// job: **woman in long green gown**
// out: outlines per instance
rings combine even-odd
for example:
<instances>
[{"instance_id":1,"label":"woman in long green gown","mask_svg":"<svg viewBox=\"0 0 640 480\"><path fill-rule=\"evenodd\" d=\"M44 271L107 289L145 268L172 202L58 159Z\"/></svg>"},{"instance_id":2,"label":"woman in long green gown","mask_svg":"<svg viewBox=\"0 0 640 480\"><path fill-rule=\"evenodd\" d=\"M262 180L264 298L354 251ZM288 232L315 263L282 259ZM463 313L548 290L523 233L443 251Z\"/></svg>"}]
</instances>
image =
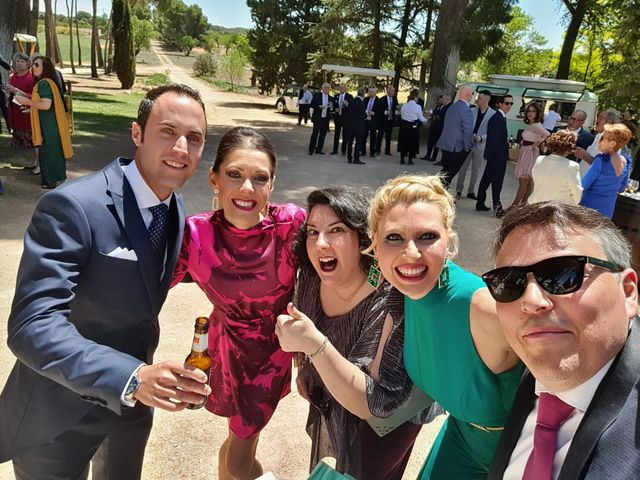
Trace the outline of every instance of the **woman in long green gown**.
<instances>
[{"instance_id":1,"label":"woman in long green gown","mask_svg":"<svg viewBox=\"0 0 640 480\"><path fill-rule=\"evenodd\" d=\"M453 198L445 189L439 176L396 176L377 191L370 208L369 225L373 243L372 249L384 278L405 295L405 325L404 358L406 369L414 383L433 398L450 414L435 442L420 474L420 479L453 480L486 478L496 445L518 386L523 367L506 342L495 313L495 304L479 276L463 270L451 260L457 252L457 236L453 229L455 206Z\"/></svg>"},{"instance_id":2,"label":"woman in long green gown","mask_svg":"<svg viewBox=\"0 0 640 480\"><path fill-rule=\"evenodd\" d=\"M55 188L58 181L66 180L66 159L73 156L68 125L61 95L56 84L55 68L49 58L38 56L33 59L32 72L36 83L31 98L19 95L14 98L20 105L31 108L31 121L34 145L38 147L38 157L41 173L43 190Z\"/></svg>"}]
</instances>

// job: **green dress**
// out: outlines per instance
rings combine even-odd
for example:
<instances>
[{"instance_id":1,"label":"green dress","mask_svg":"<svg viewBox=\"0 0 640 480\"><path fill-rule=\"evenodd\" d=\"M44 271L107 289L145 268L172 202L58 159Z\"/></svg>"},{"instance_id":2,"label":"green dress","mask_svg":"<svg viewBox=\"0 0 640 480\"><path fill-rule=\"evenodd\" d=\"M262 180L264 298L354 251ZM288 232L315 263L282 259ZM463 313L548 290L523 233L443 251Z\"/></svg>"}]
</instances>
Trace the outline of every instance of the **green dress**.
<instances>
[{"instance_id":1,"label":"green dress","mask_svg":"<svg viewBox=\"0 0 640 480\"><path fill-rule=\"evenodd\" d=\"M42 175L43 184L54 184L59 181L66 179L66 161L64 157L62 146L54 109L53 93L48 82L44 80L38 81L38 93L42 99L46 98L51 100L51 109L38 111L43 141L42 145L39 149L39 159Z\"/></svg>"},{"instance_id":2,"label":"green dress","mask_svg":"<svg viewBox=\"0 0 640 480\"><path fill-rule=\"evenodd\" d=\"M471 336L469 318L471 300L474 293L485 285L480 278L448 261L449 279L447 285L436 287L420 300L405 299L405 329L404 352L406 369L414 383L438 402L450 415L440 431L420 474L420 479L438 479L454 480L486 478L501 431L497 430L488 431L472 426L471 422L481 427L503 427L515 395L523 369L522 363L506 372L496 375L487 368L477 353Z\"/></svg>"}]
</instances>

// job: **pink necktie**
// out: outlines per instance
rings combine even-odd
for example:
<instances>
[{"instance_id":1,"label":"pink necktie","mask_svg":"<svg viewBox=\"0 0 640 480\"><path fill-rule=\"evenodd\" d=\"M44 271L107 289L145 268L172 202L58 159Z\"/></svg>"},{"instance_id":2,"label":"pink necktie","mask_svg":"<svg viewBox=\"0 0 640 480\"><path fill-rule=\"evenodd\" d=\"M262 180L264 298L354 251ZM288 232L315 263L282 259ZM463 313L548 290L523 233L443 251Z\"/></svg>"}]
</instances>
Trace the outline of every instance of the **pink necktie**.
<instances>
[{"instance_id":1,"label":"pink necktie","mask_svg":"<svg viewBox=\"0 0 640 480\"><path fill-rule=\"evenodd\" d=\"M553 463L557 447L557 436L558 430L575 408L567 404L557 397L547 393L541 393L539 399L538 406L537 421L534 434L534 447L529 457L524 471L523 480L544 480L551 479L553 468Z\"/></svg>"}]
</instances>

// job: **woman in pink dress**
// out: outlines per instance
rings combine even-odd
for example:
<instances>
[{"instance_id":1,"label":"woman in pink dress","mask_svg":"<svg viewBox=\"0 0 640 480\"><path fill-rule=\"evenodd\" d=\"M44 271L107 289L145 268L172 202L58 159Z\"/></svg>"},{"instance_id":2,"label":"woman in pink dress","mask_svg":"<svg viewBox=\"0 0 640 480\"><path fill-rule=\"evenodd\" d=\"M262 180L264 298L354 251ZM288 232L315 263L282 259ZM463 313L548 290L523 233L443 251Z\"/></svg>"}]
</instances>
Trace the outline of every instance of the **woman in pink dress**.
<instances>
[{"instance_id":1,"label":"woman in pink dress","mask_svg":"<svg viewBox=\"0 0 640 480\"><path fill-rule=\"evenodd\" d=\"M212 360L210 375L211 393L205 406L212 413L229 418L229 434L219 452L218 478L222 480L256 478L262 474L262 468L255 455L260 432L270 419L278 403L290 390L292 354L282 352L275 333L276 316L284 313L293 293L297 261L291 249L291 242L305 218L305 210L293 204L276 205L268 202L274 186L276 159L271 142L265 135L251 128L237 127L226 132L220 142L214 163L209 172L209 181L219 205L213 212L206 212L188 217L181 254L174 276L173 286L188 275L198 284L214 306L210 319L208 350Z\"/></svg>"},{"instance_id":2,"label":"woman in pink dress","mask_svg":"<svg viewBox=\"0 0 640 480\"><path fill-rule=\"evenodd\" d=\"M30 69L31 64L28 56L22 53L16 53L13 57L13 68L14 72L10 77L8 90L9 92L9 120L12 131L11 147L33 148L30 114L29 110L22 108L17 104L11 101L16 93L30 98L34 85L33 77Z\"/></svg>"},{"instance_id":3,"label":"woman in pink dress","mask_svg":"<svg viewBox=\"0 0 640 480\"><path fill-rule=\"evenodd\" d=\"M542 126L543 112L541 106L537 103L533 102L527 107L524 121L527 125L522 134L521 144L517 160L517 164L515 170L515 174L518 179L519 184L515 199L509 208L517 206L522 204L526 204L529 197L533 190L533 186L531 177L534 164L540 153L539 145L549 136L549 132Z\"/></svg>"}]
</instances>

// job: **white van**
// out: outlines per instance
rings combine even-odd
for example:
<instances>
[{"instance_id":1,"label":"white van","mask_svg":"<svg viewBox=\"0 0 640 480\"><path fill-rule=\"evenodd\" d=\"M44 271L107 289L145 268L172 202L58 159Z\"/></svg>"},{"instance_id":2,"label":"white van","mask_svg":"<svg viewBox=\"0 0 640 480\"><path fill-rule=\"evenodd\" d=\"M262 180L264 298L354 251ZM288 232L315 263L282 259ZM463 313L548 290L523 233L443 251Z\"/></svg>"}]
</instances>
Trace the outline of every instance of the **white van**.
<instances>
[{"instance_id":1,"label":"white van","mask_svg":"<svg viewBox=\"0 0 640 480\"><path fill-rule=\"evenodd\" d=\"M557 112L562 117L555 128L564 128L570 115L577 109L587 112L587 118L583 126L587 130L592 128L596 119L598 97L593 93L586 90L586 84L582 82L535 77L500 75L490 75L489 83L467 83L477 92L488 89L492 95L492 108L496 98L507 94L513 96L514 104L507 116L507 124L509 135L516 139L519 131L526 127L523 121L527 105L534 100L543 103L545 114L554 102L558 107Z\"/></svg>"}]
</instances>

